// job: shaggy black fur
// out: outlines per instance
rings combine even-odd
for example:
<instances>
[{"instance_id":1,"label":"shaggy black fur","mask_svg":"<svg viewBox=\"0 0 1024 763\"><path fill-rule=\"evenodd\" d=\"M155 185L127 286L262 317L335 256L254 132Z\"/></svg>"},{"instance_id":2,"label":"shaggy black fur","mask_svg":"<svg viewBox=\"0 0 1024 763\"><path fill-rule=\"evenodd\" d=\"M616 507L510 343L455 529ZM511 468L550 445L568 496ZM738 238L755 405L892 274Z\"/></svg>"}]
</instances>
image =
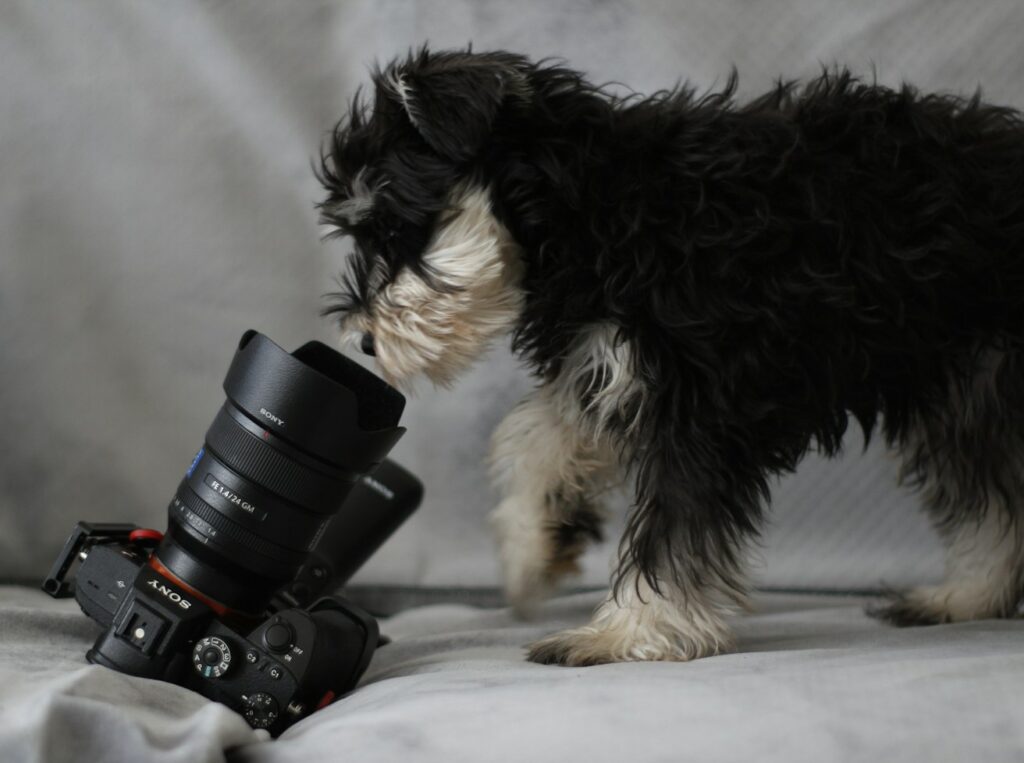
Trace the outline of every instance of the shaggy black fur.
<instances>
[{"instance_id":1,"label":"shaggy black fur","mask_svg":"<svg viewBox=\"0 0 1024 763\"><path fill-rule=\"evenodd\" d=\"M802 86L784 82L745 105L735 102L735 75L722 91L701 96L686 86L648 96L614 97L568 68L507 53L432 53L422 50L378 73L373 109L356 102L324 155L325 221L354 236L359 251L341 311L367 298L369 263L383 260L389 274L422 267L418 259L455 182L468 177L492 189L494 211L524 250L526 307L513 344L543 380L554 380L582 329L609 322L634 351L644 394L640 428L622 444L636 475L636 503L622 547L624 565L640 569L654 586L715 582L735 587L740 541L757 531L772 475L792 470L811 446L836 454L851 414L869 436L881 415L885 439L907 450L911 475L943 485L928 497L938 522L949 527L981 512L991 491L1019 496L1024 377L1019 358L1024 342L1024 122L1017 111L967 98L883 87L835 69ZM371 218L355 226L330 215L353 173L361 169L388 183ZM383 82L397 71L404 75L416 124Z\"/></svg>"}]
</instances>

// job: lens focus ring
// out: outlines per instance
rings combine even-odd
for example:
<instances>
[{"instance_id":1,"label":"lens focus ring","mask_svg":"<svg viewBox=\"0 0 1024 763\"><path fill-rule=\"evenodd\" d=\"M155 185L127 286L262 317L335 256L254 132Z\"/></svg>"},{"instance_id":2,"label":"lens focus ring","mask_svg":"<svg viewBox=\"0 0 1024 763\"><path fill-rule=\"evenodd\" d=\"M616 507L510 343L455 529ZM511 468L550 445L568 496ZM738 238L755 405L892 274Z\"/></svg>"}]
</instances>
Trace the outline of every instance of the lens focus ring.
<instances>
[{"instance_id":1,"label":"lens focus ring","mask_svg":"<svg viewBox=\"0 0 1024 763\"><path fill-rule=\"evenodd\" d=\"M346 493L352 481L341 476L333 477L308 467L281 453L267 442L243 427L224 407L220 410L207 433L206 442L219 460L249 480L290 501L321 513L331 513L338 508L338 496Z\"/></svg>"},{"instance_id":2,"label":"lens focus ring","mask_svg":"<svg viewBox=\"0 0 1024 763\"><path fill-rule=\"evenodd\" d=\"M270 558L294 565L302 562L307 552L292 550L265 540L249 530L233 522L201 500L186 483L182 483L176 495L186 509L213 528L218 533L223 533L224 539L229 540Z\"/></svg>"}]
</instances>

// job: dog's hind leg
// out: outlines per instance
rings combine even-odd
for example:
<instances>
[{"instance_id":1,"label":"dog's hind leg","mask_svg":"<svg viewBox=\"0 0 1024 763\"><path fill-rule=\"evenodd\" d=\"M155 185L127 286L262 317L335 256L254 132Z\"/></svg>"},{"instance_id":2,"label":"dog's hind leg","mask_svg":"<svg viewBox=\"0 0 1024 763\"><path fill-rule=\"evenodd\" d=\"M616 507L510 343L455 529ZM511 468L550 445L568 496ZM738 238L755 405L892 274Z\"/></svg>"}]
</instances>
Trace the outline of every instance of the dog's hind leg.
<instances>
[{"instance_id":1,"label":"dog's hind leg","mask_svg":"<svg viewBox=\"0 0 1024 763\"><path fill-rule=\"evenodd\" d=\"M1024 593L1024 369L1018 356L992 350L982 355L970 380L954 385L942 410L917 424L903 441L904 469L923 489L926 505L947 547L946 574L942 583L913 589L895 597L891 603L871 612L898 625L916 625L1013 616Z\"/></svg>"},{"instance_id":2,"label":"dog's hind leg","mask_svg":"<svg viewBox=\"0 0 1024 763\"><path fill-rule=\"evenodd\" d=\"M579 429L577 410L566 410L573 405L550 386L544 386L520 403L495 430L491 457L492 471L503 498L490 517L498 535L506 594L511 604L520 614L528 615L554 588L560 579L577 570L577 559L588 541L600 539L603 514L597 498L613 471L613 457L597 438L589 437Z\"/></svg>"}]
</instances>

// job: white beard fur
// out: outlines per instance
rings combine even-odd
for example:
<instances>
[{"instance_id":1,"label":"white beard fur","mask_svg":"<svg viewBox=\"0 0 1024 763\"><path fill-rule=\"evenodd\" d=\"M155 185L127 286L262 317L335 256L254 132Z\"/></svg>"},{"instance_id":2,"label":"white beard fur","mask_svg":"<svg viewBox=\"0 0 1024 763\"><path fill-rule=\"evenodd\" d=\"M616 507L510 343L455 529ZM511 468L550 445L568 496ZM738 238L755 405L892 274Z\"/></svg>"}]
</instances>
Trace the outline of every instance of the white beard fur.
<instances>
[{"instance_id":1,"label":"white beard fur","mask_svg":"<svg viewBox=\"0 0 1024 763\"><path fill-rule=\"evenodd\" d=\"M373 298L369 311L350 315L342 325L347 339L356 343L365 331L373 334L377 361L383 375L392 383L403 384L422 374L439 386L448 386L478 358L495 338L512 330L521 314L523 299L521 288L522 264L519 249L506 229L492 213L487 188L464 185L454 191L449 205L460 212L436 231L422 260L443 288L437 289L406 269Z\"/></svg>"}]
</instances>

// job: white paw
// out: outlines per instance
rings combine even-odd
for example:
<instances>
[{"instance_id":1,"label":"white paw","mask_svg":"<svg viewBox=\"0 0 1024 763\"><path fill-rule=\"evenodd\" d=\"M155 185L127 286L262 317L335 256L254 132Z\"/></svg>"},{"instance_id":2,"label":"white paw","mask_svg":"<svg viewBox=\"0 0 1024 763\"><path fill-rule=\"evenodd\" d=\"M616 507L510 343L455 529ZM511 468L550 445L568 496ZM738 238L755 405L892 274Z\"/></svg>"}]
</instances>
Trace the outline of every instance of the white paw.
<instances>
[{"instance_id":1,"label":"white paw","mask_svg":"<svg viewBox=\"0 0 1024 763\"><path fill-rule=\"evenodd\" d=\"M529 659L535 662L579 666L613 662L642 661L687 661L729 651L733 648L732 633L722 618L719 608L699 594L685 599L677 593L673 599L666 598L651 588L645 579L630 578L622 583L617 597L611 593L595 611L591 623L583 627L558 632L529 645Z\"/></svg>"},{"instance_id":2,"label":"white paw","mask_svg":"<svg viewBox=\"0 0 1024 763\"><path fill-rule=\"evenodd\" d=\"M687 661L728 651L732 646L731 639L712 641L684 637L680 634L669 637L654 634L627 634L611 629L600 629L594 626L585 626L556 633L529 644L528 659L533 662L577 667L607 663L639 661Z\"/></svg>"},{"instance_id":3,"label":"white paw","mask_svg":"<svg viewBox=\"0 0 1024 763\"><path fill-rule=\"evenodd\" d=\"M969 581L948 581L939 585L917 587L893 596L889 603L869 610L871 614L898 626L929 625L999 617L1012 617L1016 610L1017 597L1006 593L1008 586L993 586L990 581Z\"/></svg>"}]
</instances>

